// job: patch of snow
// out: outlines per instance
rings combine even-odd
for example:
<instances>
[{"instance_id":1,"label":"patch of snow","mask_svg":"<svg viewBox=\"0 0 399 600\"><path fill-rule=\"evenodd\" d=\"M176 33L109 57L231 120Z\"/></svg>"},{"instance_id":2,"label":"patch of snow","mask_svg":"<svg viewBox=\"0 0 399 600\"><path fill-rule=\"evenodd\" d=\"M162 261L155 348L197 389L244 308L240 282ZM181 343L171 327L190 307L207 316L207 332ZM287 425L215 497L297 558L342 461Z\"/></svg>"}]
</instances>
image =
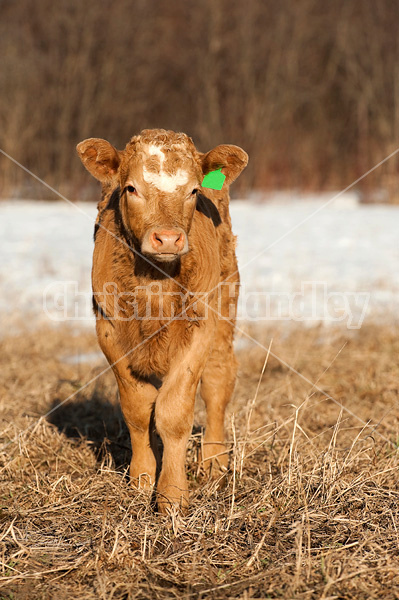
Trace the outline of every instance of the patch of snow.
<instances>
[{"instance_id":1,"label":"patch of snow","mask_svg":"<svg viewBox=\"0 0 399 600\"><path fill-rule=\"evenodd\" d=\"M337 204L331 195L296 199L276 195L275 202L262 203L252 200L232 201L231 212L234 232L238 237L237 253L242 282L238 315L242 321L250 320L342 323L350 327L360 326L362 319L370 320L383 318L394 322L397 318L399 295L399 207L386 205L358 205L353 194L343 194ZM3 201L0 205L0 312L1 336L14 327L17 319L36 325L64 321L66 316L73 326L94 326L91 308L90 278L96 205L84 203L72 206L62 202Z\"/></svg>"}]
</instances>

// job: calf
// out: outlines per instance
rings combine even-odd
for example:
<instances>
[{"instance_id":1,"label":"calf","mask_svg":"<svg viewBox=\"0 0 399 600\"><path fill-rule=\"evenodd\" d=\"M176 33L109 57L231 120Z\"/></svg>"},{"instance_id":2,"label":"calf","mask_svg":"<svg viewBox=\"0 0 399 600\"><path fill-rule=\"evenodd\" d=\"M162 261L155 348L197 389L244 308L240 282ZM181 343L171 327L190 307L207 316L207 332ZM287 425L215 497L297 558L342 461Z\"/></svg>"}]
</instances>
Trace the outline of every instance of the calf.
<instances>
[{"instance_id":1,"label":"calf","mask_svg":"<svg viewBox=\"0 0 399 600\"><path fill-rule=\"evenodd\" d=\"M221 145L204 154L197 151L191 139L186 134L154 129L145 131L132 138L123 151L118 151L106 140L90 138L77 145L78 153L86 169L102 183L102 198L98 205L92 275L93 298L99 344L114 372L119 389L122 410L131 436L132 454L129 477L136 486L151 489L156 484L158 510L165 513L171 506L188 507L188 486L185 473L186 446L192 429L196 390L201 380L201 395L207 408L207 421L200 458L206 470L214 473L227 468L228 456L224 441L224 414L235 384L236 364L233 349L233 338L239 279L229 212L229 186L247 165L248 156L241 148L231 145ZM214 171L220 185L207 184L203 177ZM162 460L158 454L158 434L163 442ZM216 190L204 185L222 188Z\"/></svg>"}]
</instances>

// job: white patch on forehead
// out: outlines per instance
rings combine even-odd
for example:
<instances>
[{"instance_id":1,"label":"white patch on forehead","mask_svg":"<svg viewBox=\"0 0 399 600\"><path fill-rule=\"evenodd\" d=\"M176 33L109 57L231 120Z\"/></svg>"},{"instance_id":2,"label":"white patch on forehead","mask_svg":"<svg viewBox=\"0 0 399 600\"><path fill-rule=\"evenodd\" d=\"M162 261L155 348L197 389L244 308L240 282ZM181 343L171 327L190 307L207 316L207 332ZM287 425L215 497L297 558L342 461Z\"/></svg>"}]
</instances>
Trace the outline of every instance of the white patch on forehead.
<instances>
[{"instance_id":1,"label":"white patch on forehead","mask_svg":"<svg viewBox=\"0 0 399 600\"><path fill-rule=\"evenodd\" d=\"M177 187L187 183L188 179L188 175L186 171L179 169L175 175L168 175L161 169L160 173L156 173L148 171L145 167L143 170L143 177L146 182L154 185L161 191L170 193L175 191Z\"/></svg>"},{"instance_id":2,"label":"white patch on forehead","mask_svg":"<svg viewBox=\"0 0 399 600\"><path fill-rule=\"evenodd\" d=\"M161 148L151 144L148 148L148 154L152 156L155 155L159 156L160 160L160 169L159 173L148 171L144 166L143 171L143 177L146 182L154 185L160 191L171 193L175 191L177 187L183 185L188 182L188 173L182 169L178 169L175 175L170 175L164 172L163 168L163 164L165 160L165 155Z\"/></svg>"},{"instance_id":3,"label":"white patch on forehead","mask_svg":"<svg viewBox=\"0 0 399 600\"><path fill-rule=\"evenodd\" d=\"M156 155L159 156L161 163L161 169L165 159L165 155L161 148L158 146L154 145L150 145L148 148L148 154L152 156L152 155Z\"/></svg>"}]
</instances>

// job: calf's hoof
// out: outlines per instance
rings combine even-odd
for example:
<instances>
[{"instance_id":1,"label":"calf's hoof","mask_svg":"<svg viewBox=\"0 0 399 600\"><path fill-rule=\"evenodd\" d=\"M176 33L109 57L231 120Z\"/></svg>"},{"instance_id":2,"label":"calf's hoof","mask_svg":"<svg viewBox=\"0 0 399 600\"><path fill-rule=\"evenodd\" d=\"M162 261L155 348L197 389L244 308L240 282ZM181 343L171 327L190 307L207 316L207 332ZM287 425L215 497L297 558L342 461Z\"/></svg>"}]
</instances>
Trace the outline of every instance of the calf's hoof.
<instances>
[{"instance_id":1,"label":"calf's hoof","mask_svg":"<svg viewBox=\"0 0 399 600\"><path fill-rule=\"evenodd\" d=\"M223 479L225 481L228 465L228 452L224 443L208 443L204 442L203 446L200 451L199 460L200 465L209 479L215 480L220 478L222 486Z\"/></svg>"},{"instance_id":2,"label":"calf's hoof","mask_svg":"<svg viewBox=\"0 0 399 600\"><path fill-rule=\"evenodd\" d=\"M144 474L141 474L137 477L130 478L131 484L137 489L138 489L151 492L153 490L154 486L154 482L152 478L146 473L142 473Z\"/></svg>"},{"instance_id":3,"label":"calf's hoof","mask_svg":"<svg viewBox=\"0 0 399 600\"><path fill-rule=\"evenodd\" d=\"M131 465L130 470L130 482L133 487L143 490L152 491L155 484L155 470L151 469L146 470L145 468L139 468L135 465Z\"/></svg>"},{"instance_id":4,"label":"calf's hoof","mask_svg":"<svg viewBox=\"0 0 399 600\"><path fill-rule=\"evenodd\" d=\"M179 513L183 515L187 513L189 502L188 488L184 489L174 485L159 485L158 482L157 491L157 503L158 511L163 514Z\"/></svg>"}]
</instances>

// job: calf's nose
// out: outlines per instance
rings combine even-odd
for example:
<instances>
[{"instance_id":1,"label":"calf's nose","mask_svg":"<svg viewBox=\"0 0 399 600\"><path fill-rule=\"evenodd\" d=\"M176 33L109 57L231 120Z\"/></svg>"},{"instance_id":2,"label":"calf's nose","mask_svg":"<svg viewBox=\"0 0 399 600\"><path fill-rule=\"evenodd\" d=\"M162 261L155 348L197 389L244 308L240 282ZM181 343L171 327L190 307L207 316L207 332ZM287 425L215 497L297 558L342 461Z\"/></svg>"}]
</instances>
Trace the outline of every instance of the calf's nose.
<instances>
[{"instance_id":1,"label":"calf's nose","mask_svg":"<svg viewBox=\"0 0 399 600\"><path fill-rule=\"evenodd\" d=\"M159 253L177 253L182 251L184 247L185 241L184 234L181 232L170 230L163 230L161 231L155 231L151 234L150 239L152 247Z\"/></svg>"}]
</instances>

